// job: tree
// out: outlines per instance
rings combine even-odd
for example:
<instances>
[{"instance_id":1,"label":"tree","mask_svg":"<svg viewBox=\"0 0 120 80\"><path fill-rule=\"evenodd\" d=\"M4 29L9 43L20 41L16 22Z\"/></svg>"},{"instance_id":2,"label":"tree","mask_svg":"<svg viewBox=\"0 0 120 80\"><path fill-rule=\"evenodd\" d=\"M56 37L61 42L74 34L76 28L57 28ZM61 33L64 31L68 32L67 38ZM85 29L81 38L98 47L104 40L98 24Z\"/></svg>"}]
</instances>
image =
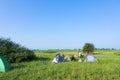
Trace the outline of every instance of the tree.
<instances>
[{"instance_id":1,"label":"tree","mask_svg":"<svg viewBox=\"0 0 120 80\"><path fill-rule=\"evenodd\" d=\"M33 51L28 49L29 48L26 48L14 42L9 39L0 38L0 55L4 56L5 57L11 62L17 62L26 61L27 59L27 61L31 60L35 58L35 55Z\"/></svg>"},{"instance_id":2,"label":"tree","mask_svg":"<svg viewBox=\"0 0 120 80\"><path fill-rule=\"evenodd\" d=\"M91 43L85 43L83 47L83 52L87 53L92 52L93 52L95 48L93 44Z\"/></svg>"}]
</instances>

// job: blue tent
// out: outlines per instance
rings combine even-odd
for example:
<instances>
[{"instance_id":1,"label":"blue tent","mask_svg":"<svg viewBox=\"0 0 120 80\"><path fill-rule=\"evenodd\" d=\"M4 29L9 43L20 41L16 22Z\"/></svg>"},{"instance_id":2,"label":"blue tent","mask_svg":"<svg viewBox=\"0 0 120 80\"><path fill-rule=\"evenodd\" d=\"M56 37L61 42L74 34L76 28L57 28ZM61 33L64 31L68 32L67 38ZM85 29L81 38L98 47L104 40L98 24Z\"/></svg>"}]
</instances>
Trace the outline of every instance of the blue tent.
<instances>
[{"instance_id":1,"label":"blue tent","mask_svg":"<svg viewBox=\"0 0 120 80\"><path fill-rule=\"evenodd\" d=\"M62 56L59 54L57 54L53 60L52 62L55 63L64 62L65 61L63 56Z\"/></svg>"}]
</instances>

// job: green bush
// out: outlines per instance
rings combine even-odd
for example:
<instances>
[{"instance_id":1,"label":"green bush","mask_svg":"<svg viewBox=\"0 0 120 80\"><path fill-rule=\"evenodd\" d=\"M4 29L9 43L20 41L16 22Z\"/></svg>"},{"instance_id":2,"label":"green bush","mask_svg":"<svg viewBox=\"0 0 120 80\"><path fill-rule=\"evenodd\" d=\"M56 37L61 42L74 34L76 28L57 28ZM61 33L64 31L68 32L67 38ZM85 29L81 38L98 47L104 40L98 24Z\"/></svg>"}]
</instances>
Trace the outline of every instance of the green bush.
<instances>
[{"instance_id":1,"label":"green bush","mask_svg":"<svg viewBox=\"0 0 120 80\"><path fill-rule=\"evenodd\" d=\"M0 38L0 55L2 55L7 58L10 62L17 62L26 61L27 59L27 61L31 60L35 58L34 52L33 51L26 48L14 42L9 39Z\"/></svg>"},{"instance_id":2,"label":"green bush","mask_svg":"<svg viewBox=\"0 0 120 80\"><path fill-rule=\"evenodd\" d=\"M91 43L85 43L83 47L83 52L86 53L84 52L90 53L88 52L93 52L95 48L93 44Z\"/></svg>"},{"instance_id":3,"label":"green bush","mask_svg":"<svg viewBox=\"0 0 120 80\"><path fill-rule=\"evenodd\" d=\"M120 51L118 51L113 53L116 55L119 55L120 57Z\"/></svg>"}]
</instances>

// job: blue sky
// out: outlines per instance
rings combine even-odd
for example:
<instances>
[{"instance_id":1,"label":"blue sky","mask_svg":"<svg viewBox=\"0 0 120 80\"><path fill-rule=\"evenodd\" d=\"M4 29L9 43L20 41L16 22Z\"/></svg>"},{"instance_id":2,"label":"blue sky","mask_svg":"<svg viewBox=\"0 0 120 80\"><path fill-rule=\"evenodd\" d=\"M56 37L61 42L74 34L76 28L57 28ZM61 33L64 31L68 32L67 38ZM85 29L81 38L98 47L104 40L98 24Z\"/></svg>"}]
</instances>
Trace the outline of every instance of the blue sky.
<instances>
[{"instance_id":1,"label":"blue sky","mask_svg":"<svg viewBox=\"0 0 120 80\"><path fill-rule=\"evenodd\" d=\"M82 48L84 44L84 43L89 42L94 44L96 48L115 48L119 49L120 47L120 38L119 34L120 30L120 0L0 0L0 37L9 38L13 41L31 49L69 49Z\"/></svg>"}]
</instances>

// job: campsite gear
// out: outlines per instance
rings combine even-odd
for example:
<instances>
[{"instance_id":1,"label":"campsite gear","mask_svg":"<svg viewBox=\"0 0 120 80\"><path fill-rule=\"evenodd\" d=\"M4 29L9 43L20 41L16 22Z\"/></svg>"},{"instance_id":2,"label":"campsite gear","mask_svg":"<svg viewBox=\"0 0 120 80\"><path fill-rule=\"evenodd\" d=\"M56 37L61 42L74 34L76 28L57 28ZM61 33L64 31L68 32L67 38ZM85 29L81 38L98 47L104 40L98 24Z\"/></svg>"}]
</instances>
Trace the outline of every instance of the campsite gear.
<instances>
[{"instance_id":1,"label":"campsite gear","mask_svg":"<svg viewBox=\"0 0 120 80\"><path fill-rule=\"evenodd\" d=\"M64 57L59 54L57 54L53 60L52 62L55 63L64 62Z\"/></svg>"},{"instance_id":2,"label":"campsite gear","mask_svg":"<svg viewBox=\"0 0 120 80\"><path fill-rule=\"evenodd\" d=\"M83 58L85 56L79 52L78 55L79 58Z\"/></svg>"},{"instance_id":3,"label":"campsite gear","mask_svg":"<svg viewBox=\"0 0 120 80\"><path fill-rule=\"evenodd\" d=\"M91 55L87 55L85 62L97 62L97 60L95 56Z\"/></svg>"},{"instance_id":4,"label":"campsite gear","mask_svg":"<svg viewBox=\"0 0 120 80\"><path fill-rule=\"evenodd\" d=\"M81 57L81 53L79 51L78 56L80 59Z\"/></svg>"},{"instance_id":5,"label":"campsite gear","mask_svg":"<svg viewBox=\"0 0 120 80\"><path fill-rule=\"evenodd\" d=\"M82 61L81 57L78 61L78 62L82 62Z\"/></svg>"},{"instance_id":6,"label":"campsite gear","mask_svg":"<svg viewBox=\"0 0 120 80\"><path fill-rule=\"evenodd\" d=\"M65 61L71 61L71 57L72 56L69 55L65 56Z\"/></svg>"},{"instance_id":7,"label":"campsite gear","mask_svg":"<svg viewBox=\"0 0 120 80\"><path fill-rule=\"evenodd\" d=\"M59 62L55 59L57 58L55 57L52 62L54 63L58 63Z\"/></svg>"},{"instance_id":8,"label":"campsite gear","mask_svg":"<svg viewBox=\"0 0 120 80\"><path fill-rule=\"evenodd\" d=\"M71 61L72 61L76 60L73 54L71 57Z\"/></svg>"},{"instance_id":9,"label":"campsite gear","mask_svg":"<svg viewBox=\"0 0 120 80\"><path fill-rule=\"evenodd\" d=\"M4 72L10 70L11 68L10 64L7 59L2 56L0 56L0 72Z\"/></svg>"},{"instance_id":10,"label":"campsite gear","mask_svg":"<svg viewBox=\"0 0 120 80\"><path fill-rule=\"evenodd\" d=\"M56 60L59 62L64 62L64 57L59 54L56 55Z\"/></svg>"}]
</instances>

